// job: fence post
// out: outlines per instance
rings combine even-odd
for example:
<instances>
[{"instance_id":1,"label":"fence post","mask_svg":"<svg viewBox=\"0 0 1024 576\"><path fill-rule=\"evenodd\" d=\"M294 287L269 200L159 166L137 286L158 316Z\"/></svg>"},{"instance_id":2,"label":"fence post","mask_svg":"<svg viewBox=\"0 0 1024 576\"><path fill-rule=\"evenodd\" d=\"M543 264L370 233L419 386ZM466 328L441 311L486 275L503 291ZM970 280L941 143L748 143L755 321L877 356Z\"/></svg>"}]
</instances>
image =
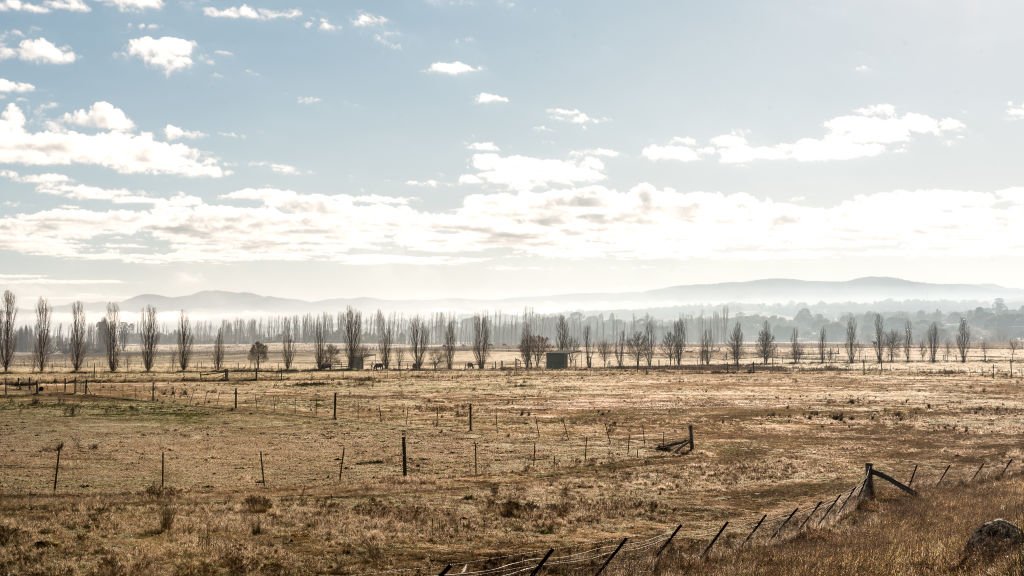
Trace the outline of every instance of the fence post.
<instances>
[{"instance_id":1,"label":"fence post","mask_svg":"<svg viewBox=\"0 0 1024 576\"><path fill-rule=\"evenodd\" d=\"M866 474L864 487L862 493L866 494L868 499L873 499L875 495L873 481L873 476L872 472L873 468L873 463L865 463L865 474Z\"/></svg>"},{"instance_id":2,"label":"fence post","mask_svg":"<svg viewBox=\"0 0 1024 576\"><path fill-rule=\"evenodd\" d=\"M621 549L627 541L629 539L624 537L615 550L606 560L595 574L595 576L600 576L605 569L616 555Z\"/></svg>"},{"instance_id":3,"label":"fence post","mask_svg":"<svg viewBox=\"0 0 1024 576\"><path fill-rule=\"evenodd\" d=\"M406 441L406 437L404 434L401 441L402 443L402 469L403 477L407 476L407 458Z\"/></svg>"},{"instance_id":4,"label":"fence post","mask_svg":"<svg viewBox=\"0 0 1024 576\"><path fill-rule=\"evenodd\" d=\"M437 575L440 576L446 576L451 569L453 565L449 564Z\"/></svg>"},{"instance_id":5,"label":"fence post","mask_svg":"<svg viewBox=\"0 0 1024 576\"><path fill-rule=\"evenodd\" d=\"M842 494L839 494L830 506L826 510L822 517L819 520L816 525L818 528L827 517L831 511L835 506L838 502L838 501Z\"/></svg>"},{"instance_id":6,"label":"fence post","mask_svg":"<svg viewBox=\"0 0 1024 576\"><path fill-rule=\"evenodd\" d=\"M164 488L165 468L165 454L162 450L161 457L161 474L160 491L162 492Z\"/></svg>"},{"instance_id":7,"label":"fence post","mask_svg":"<svg viewBox=\"0 0 1024 576\"><path fill-rule=\"evenodd\" d=\"M667 548L679 531L683 525L679 524L663 545L661 546L656 554L656 557L660 557L660 554Z\"/></svg>"},{"instance_id":8,"label":"fence post","mask_svg":"<svg viewBox=\"0 0 1024 576\"><path fill-rule=\"evenodd\" d=\"M771 538L772 540L779 535L784 527L788 524L789 520L796 514L800 507L797 507L780 525L776 531Z\"/></svg>"},{"instance_id":9,"label":"fence post","mask_svg":"<svg viewBox=\"0 0 1024 576\"><path fill-rule=\"evenodd\" d=\"M691 452L695 450L694 440L693 433L693 427L691 423L689 426L688 424L690 450Z\"/></svg>"},{"instance_id":10,"label":"fence post","mask_svg":"<svg viewBox=\"0 0 1024 576\"><path fill-rule=\"evenodd\" d=\"M261 474L261 484L262 484L264 488L266 488L265 475L262 450L259 453L260 460Z\"/></svg>"},{"instance_id":11,"label":"fence post","mask_svg":"<svg viewBox=\"0 0 1024 576\"><path fill-rule=\"evenodd\" d=\"M798 529L798 532L802 531L805 526L810 520L815 512L819 509L823 502L824 501L819 501L816 505L812 511L800 526Z\"/></svg>"},{"instance_id":12,"label":"fence post","mask_svg":"<svg viewBox=\"0 0 1024 576\"><path fill-rule=\"evenodd\" d=\"M915 477L918 466L919 465L915 464L912 474L908 482L908 487L911 487Z\"/></svg>"},{"instance_id":13,"label":"fence post","mask_svg":"<svg viewBox=\"0 0 1024 576\"><path fill-rule=\"evenodd\" d=\"M60 442L57 447L57 455L55 469L53 487L53 493L56 493L58 478L60 459L61 453L64 446L64 442Z\"/></svg>"},{"instance_id":14,"label":"fence post","mask_svg":"<svg viewBox=\"0 0 1024 576\"><path fill-rule=\"evenodd\" d=\"M333 398L333 414L332 419L337 420L337 392L335 392Z\"/></svg>"},{"instance_id":15,"label":"fence post","mask_svg":"<svg viewBox=\"0 0 1024 576\"><path fill-rule=\"evenodd\" d=\"M533 570L530 574L530 576L536 576L540 571L543 566L554 551L554 549L550 549L545 555L537 566Z\"/></svg>"},{"instance_id":16,"label":"fence post","mask_svg":"<svg viewBox=\"0 0 1024 576\"><path fill-rule=\"evenodd\" d=\"M984 461L972 477L970 481L974 481L976 477L980 474L985 465Z\"/></svg>"},{"instance_id":17,"label":"fence post","mask_svg":"<svg viewBox=\"0 0 1024 576\"><path fill-rule=\"evenodd\" d=\"M1010 459L1002 471L999 476L1001 478L1005 473L1014 460Z\"/></svg>"},{"instance_id":18,"label":"fence post","mask_svg":"<svg viewBox=\"0 0 1024 576\"><path fill-rule=\"evenodd\" d=\"M740 548L744 547L747 543L754 535L766 518L768 514L764 514L749 534L741 545Z\"/></svg>"},{"instance_id":19,"label":"fence post","mask_svg":"<svg viewBox=\"0 0 1024 576\"><path fill-rule=\"evenodd\" d=\"M951 466L949 463L937 482L936 485L937 486L940 484L949 470Z\"/></svg>"},{"instance_id":20,"label":"fence post","mask_svg":"<svg viewBox=\"0 0 1024 576\"><path fill-rule=\"evenodd\" d=\"M707 556L710 551L721 535L729 524L728 520L721 528L705 549L698 558L703 558Z\"/></svg>"}]
</instances>

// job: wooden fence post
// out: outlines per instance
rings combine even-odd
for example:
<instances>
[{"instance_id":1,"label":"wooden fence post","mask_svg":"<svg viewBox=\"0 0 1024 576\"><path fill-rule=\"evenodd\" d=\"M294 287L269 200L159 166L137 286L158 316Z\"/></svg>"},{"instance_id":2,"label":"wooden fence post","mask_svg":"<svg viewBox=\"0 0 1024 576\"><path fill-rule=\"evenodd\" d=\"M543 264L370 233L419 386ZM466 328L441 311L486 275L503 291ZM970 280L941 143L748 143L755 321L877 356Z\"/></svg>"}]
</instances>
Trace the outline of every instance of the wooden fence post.
<instances>
[{"instance_id":1,"label":"wooden fence post","mask_svg":"<svg viewBox=\"0 0 1024 576\"><path fill-rule=\"evenodd\" d=\"M830 506L826 510L822 517L819 520L816 525L820 527L822 523L827 517L831 511L835 506L838 502L838 501L842 494L839 494Z\"/></svg>"},{"instance_id":2,"label":"wooden fence post","mask_svg":"<svg viewBox=\"0 0 1024 576\"><path fill-rule=\"evenodd\" d=\"M449 564L437 575L440 576L446 576L451 569L453 565Z\"/></svg>"},{"instance_id":3,"label":"wooden fence post","mask_svg":"<svg viewBox=\"0 0 1024 576\"><path fill-rule=\"evenodd\" d=\"M751 539L767 517L767 514L764 514L749 534L741 545L740 548L744 547Z\"/></svg>"},{"instance_id":4,"label":"wooden fence post","mask_svg":"<svg viewBox=\"0 0 1024 576\"><path fill-rule=\"evenodd\" d=\"M810 520L813 516L813 515L820 507L823 503L823 501L819 501L809 515L799 527L798 532L802 531L805 526Z\"/></svg>"},{"instance_id":5,"label":"wooden fence post","mask_svg":"<svg viewBox=\"0 0 1024 576\"><path fill-rule=\"evenodd\" d=\"M908 487L911 487L915 477L918 466L916 463L915 465L910 478L907 484Z\"/></svg>"},{"instance_id":6,"label":"wooden fence post","mask_svg":"<svg viewBox=\"0 0 1024 576\"><path fill-rule=\"evenodd\" d=\"M865 480L864 487L862 491L869 499L873 499L875 495L873 481L873 463L865 463Z\"/></svg>"},{"instance_id":7,"label":"wooden fence post","mask_svg":"<svg viewBox=\"0 0 1024 576\"><path fill-rule=\"evenodd\" d=\"M937 486L940 484L949 470L951 466L949 463L937 482L936 485Z\"/></svg>"},{"instance_id":8,"label":"wooden fence post","mask_svg":"<svg viewBox=\"0 0 1024 576\"><path fill-rule=\"evenodd\" d=\"M57 453L55 469L53 487L53 493L56 493L58 478L60 459L61 453L64 446L64 442L60 442L57 447Z\"/></svg>"},{"instance_id":9,"label":"wooden fence post","mask_svg":"<svg viewBox=\"0 0 1024 576\"><path fill-rule=\"evenodd\" d=\"M238 394L238 390L236 387L234 390L234 405L233 410L237 410L237 406L238 402L237 401Z\"/></svg>"},{"instance_id":10,"label":"wooden fence post","mask_svg":"<svg viewBox=\"0 0 1024 576\"><path fill-rule=\"evenodd\" d=\"M980 474L985 465L984 461L972 477L970 481L974 481L976 477Z\"/></svg>"},{"instance_id":11,"label":"wooden fence post","mask_svg":"<svg viewBox=\"0 0 1024 576\"><path fill-rule=\"evenodd\" d=\"M660 557L661 553L667 548L679 531L683 525L679 524L663 545L661 546L656 554L656 557Z\"/></svg>"},{"instance_id":12,"label":"wooden fence post","mask_svg":"<svg viewBox=\"0 0 1024 576\"><path fill-rule=\"evenodd\" d=\"M693 433L693 427L691 423L689 426L688 424L690 450L691 452L695 450L694 440Z\"/></svg>"},{"instance_id":13,"label":"wooden fence post","mask_svg":"<svg viewBox=\"0 0 1024 576\"><path fill-rule=\"evenodd\" d=\"M618 546L613 552L606 560L595 574L594 576L600 576L611 561L626 543L629 538L623 538L623 539Z\"/></svg>"},{"instance_id":14,"label":"wooden fence post","mask_svg":"<svg viewBox=\"0 0 1024 576\"><path fill-rule=\"evenodd\" d=\"M340 482L342 476L345 457L345 447L343 447L340 463L339 461L339 480Z\"/></svg>"},{"instance_id":15,"label":"wooden fence post","mask_svg":"<svg viewBox=\"0 0 1024 576\"><path fill-rule=\"evenodd\" d=\"M471 403L469 406L469 431L472 432L473 428L473 407Z\"/></svg>"},{"instance_id":16,"label":"wooden fence post","mask_svg":"<svg viewBox=\"0 0 1024 576\"><path fill-rule=\"evenodd\" d=\"M165 454L162 450L161 457L161 472L160 491L162 492L164 488L165 470Z\"/></svg>"},{"instance_id":17,"label":"wooden fence post","mask_svg":"<svg viewBox=\"0 0 1024 576\"><path fill-rule=\"evenodd\" d=\"M335 392L333 398L333 414L332 419L337 420L337 392Z\"/></svg>"},{"instance_id":18,"label":"wooden fence post","mask_svg":"<svg viewBox=\"0 0 1024 576\"><path fill-rule=\"evenodd\" d=\"M406 436L403 434L401 442L402 444L402 469L403 477L407 476L407 457L406 440Z\"/></svg>"},{"instance_id":19,"label":"wooden fence post","mask_svg":"<svg viewBox=\"0 0 1024 576\"><path fill-rule=\"evenodd\" d=\"M708 555L712 548L726 528L729 524L728 520L721 528L705 549L700 555L699 558L704 558Z\"/></svg>"},{"instance_id":20,"label":"wooden fence post","mask_svg":"<svg viewBox=\"0 0 1024 576\"><path fill-rule=\"evenodd\" d=\"M545 555L537 566L533 570L530 574L530 576L537 576L543 566L554 551L554 549L550 549Z\"/></svg>"},{"instance_id":21,"label":"wooden fence post","mask_svg":"<svg viewBox=\"0 0 1024 576\"><path fill-rule=\"evenodd\" d=\"M796 514L800 507L797 507L780 525L776 531L771 538L772 539L780 535L782 530L788 523L791 518Z\"/></svg>"},{"instance_id":22,"label":"wooden fence post","mask_svg":"<svg viewBox=\"0 0 1024 576\"><path fill-rule=\"evenodd\" d=\"M262 450L259 453L260 460L261 476L261 483L265 489L266 488L265 475L263 457Z\"/></svg>"},{"instance_id":23,"label":"wooden fence post","mask_svg":"<svg viewBox=\"0 0 1024 576\"><path fill-rule=\"evenodd\" d=\"M999 476L1001 479L1013 461L1013 459L1010 459L1002 471Z\"/></svg>"}]
</instances>

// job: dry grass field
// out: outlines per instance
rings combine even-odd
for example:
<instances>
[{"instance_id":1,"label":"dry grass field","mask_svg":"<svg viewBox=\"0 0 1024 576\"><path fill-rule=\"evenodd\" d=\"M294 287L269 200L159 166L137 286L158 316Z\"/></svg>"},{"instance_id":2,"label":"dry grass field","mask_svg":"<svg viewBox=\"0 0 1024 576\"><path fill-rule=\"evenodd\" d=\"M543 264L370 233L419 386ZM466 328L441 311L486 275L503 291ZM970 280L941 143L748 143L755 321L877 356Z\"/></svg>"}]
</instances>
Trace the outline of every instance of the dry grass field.
<instances>
[{"instance_id":1,"label":"dry grass field","mask_svg":"<svg viewBox=\"0 0 1024 576\"><path fill-rule=\"evenodd\" d=\"M989 363L867 365L778 364L773 368L653 370L456 370L263 373L256 382L251 371L231 370L230 381L200 371L139 373L136 365L127 373L12 372L0 401L0 574L360 574L409 569L398 574L435 574L451 562L454 573L479 571L521 558L478 562L489 557L555 549L558 557L615 543L625 535L642 545L683 526L655 568L652 548L618 556L605 573L875 573L886 574L1022 573L1022 559L965 560L959 555L972 528L997 516L1022 522L1022 379L1008 375L1007 351L989 351ZM821 511L799 532L795 530L816 503L846 496L862 480L866 461L906 482L918 463L914 486L926 487L918 500L879 485L880 500L857 502L820 525ZM678 455L657 451L655 444L684 439L693 425L696 450ZM708 561L693 560L726 521L730 523ZM593 573L599 563L551 566L546 573ZM801 511L771 546L766 544L782 520L798 505ZM736 550L762 514L769 516L752 545ZM512 365L512 351L497 351L495 362ZM43 380L40 393L14 382ZM402 436L407 446L407 476L402 471ZM56 447L63 443L55 491ZM240 349L228 362L245 367ZM942 486L933 487L949 464ZM1015 460L1001 479L1002 466Z\"/></svg>"}]
</instances>

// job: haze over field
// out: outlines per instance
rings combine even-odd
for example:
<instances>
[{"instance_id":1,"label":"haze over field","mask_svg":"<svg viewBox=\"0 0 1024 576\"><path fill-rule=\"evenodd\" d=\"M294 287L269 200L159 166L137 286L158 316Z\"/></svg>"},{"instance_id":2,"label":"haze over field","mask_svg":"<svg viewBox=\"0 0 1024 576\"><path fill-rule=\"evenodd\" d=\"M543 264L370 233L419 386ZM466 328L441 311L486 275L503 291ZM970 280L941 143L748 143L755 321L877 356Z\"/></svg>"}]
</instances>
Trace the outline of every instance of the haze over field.
<instances>
[{"instance_id":1,"label":"haze over field","mask_svg":"<svg viewBox=\"0 0 1024 576\"><path fill-rule=\"evenodd\" d=\"M884 276L923 282L1024 287L1019 226L1024 214L1024 175L1018 157L1024 138L1024 77L1014 73L1024 40L1017 29L1024 7L1011 1L933 6L925 3L677 2L542 2L417 0L363 4L301 0L256 4L167 0L0 0L0 283L27 304L44 295L56 303L122 301L140 294L182 295L218 289L302 300L377 298L391 301L508 302L511 309L538 296L593 293L571 308L616 307L639 298L652 307L676 300L662 287L781 278L821 281ZM735 301L726 286L711 295Z\"/></svg>"}]
</instances>

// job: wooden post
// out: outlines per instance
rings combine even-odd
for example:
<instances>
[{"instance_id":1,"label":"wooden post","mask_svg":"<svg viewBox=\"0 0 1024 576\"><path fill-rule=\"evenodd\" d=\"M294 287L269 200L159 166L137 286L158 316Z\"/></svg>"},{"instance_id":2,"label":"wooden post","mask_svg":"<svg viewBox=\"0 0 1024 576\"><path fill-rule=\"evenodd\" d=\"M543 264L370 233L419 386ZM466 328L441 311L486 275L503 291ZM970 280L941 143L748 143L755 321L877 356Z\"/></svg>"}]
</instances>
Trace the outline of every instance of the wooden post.
<instances>
[{"instance_id":1,"label":"wooden post","mask_svg":"<svg viewBox=\"0 0 1024 576\"><path fill-rule=\"evenodd\" d=\"M151 381L151 401L155 402L155 381ZM87 390L87 385L86 388Z\"/></svg>"},{"instance_id":2,"label":"wooden post","mask_svg":"<svg viewBox=\"0 0 1024 576\"><path fill-rule=\"evenodd\" d=\"M530 574L530 576L537 576L543 566L554 551L554 549L550 549L545 555L537 566L533 570Z\"/></svg>"},{"instance_id":3,"label":"wooden post","mask_svg":"<svg viewBox=\"0 0 1024 576\"><path fill-rule=\"evenodd\" d=\"M837 515L840 514L849 502L853 495L853 493L857 488L857 486L854 486L851 490L848 496L844 501L844 503L837 512Z\"/></svg>"},{"instance_id":4,"label":"wooden post","mask_svg":"<svg viewBox=\"0 0 1024 576\"><path fill-rule=\"evenodd\" d=\"M333 402L333 414L332 419L337 420L337 392L334 393Z\"/></svg>"},{"instance_id":5,"label":"wooden post","mask_svg":"<svg viewBox=\"0 0 1024 576\"><path fill-rule=\"evenodd\" d=\"M451 569L453 565L449 564L437 575L440 576L446 576Z\"/></svg>"},{"instance_id":6,"label":"wooden post","mask_svg":"<svg viewBox=\"0 0 1024 576\"><path fill-rule=\"evenodd\" d=\"M721 528L705 549L700 555L699 558L703 558L707 556L716 542L729 524L728 520Z\"/></svg>"},{"instance_id":7,"label":"wooden post","mask_svg":"<svg viewBox=\"0 0 1024 576\"><path fill-rule=\"evenodd\" d=\"M980 474L985 465L984 461L972 477L970 481L974 481L976 477Z\"/></svg>"},{"instance_id":8,"label":"wooden post","mask_svg":"<svg viewBox=\"0 0 1024 576\"><path fill-rule=\"evenodd\" d=\"M693 433L693 427L691 423L689 426L688 424L690 450L691 452L695 450L694 440Z\"/></svg>"},{"instance_id":9,"label":"wooden post","mask_svg":"<svg viewBox=\"0 0 1024 576\"><path fill-rule=\"evenodd\" d=\"M662 552L667 548L683 525L679 524L663 545L661 546L656 554L656 558L659 557Z\"/></svg>"},{"instance_id":10,"label":"wooden post","mask_svg":"<svg viewBox=\"0 0 1024 576\"><path fill-rule=\"evenodd\" d=\"M784 527L788 524L789 520L796 514L799 508L795 508L793 512L782 522L776 531L771 538L772 540L779 535Z\"/></svg>"},{"instance_id":11,"label":"wooden post","mask_svg":"<svg viewBox=\"0 0 1024 576\"><path fill-rule=\"evenodd\" d=\"M477 456L477 442L473 442L474 458L474 476L478 475L478 470L477 463L478 465Z\"/></svg>"},{"instance_id":12,"label":"wooden post","mask_svg":"<svg viewBox=\"0 0 1024 576\"><path fill-rule=\"evenodd\" d=\"M612 560L626 543L629 538L624 538L613 552L606 560L595 574L594 576L600 576Z\"/></svg>"},{"instance_id":13,"label":"wooden post","mask_svg":"<svg viewBox=\"0 0 1024 576\"><path fill-rule=\"evenodd\" d=\"M164 488L165 470L165 454L162 450L161 457L161 472L160 491L162 492Z\"/></svg>"},{"instance_id":14,"label":"wooden post","mask_svg":"<svg viewBox=\"0 0 1024 576\"><path fill-rule=\"evenodd\" d=\"M799 527L798 532L802 531L805 526L810 520L813 516L813 515L820 507L823 503L823 501L819 501L811 512L808 516Z\"/></svg>"},{"instance_id":15,"label":"wooden post","mask_svg":"<svg viewBox=\"0 0 1024 576\"><path fill-rule=\"evenodd\" d=\"M55 469L53 487L53 493L56 493L58 478L60 459L61 453L64 446L64 442L60 442L57 447L57 455Z\"/></svg>"},{"instance_id":16,"label":"wooden post","mask_svg":"<svg viewBox=\"0 0 1024 576\"><path fill-rule=\"evenodd\" d=\"M910 478L907 484L908 487L911 487L915 477L918 466L916 463L915 465Z\"/></svg>"},{"instance_id":17,"label":"wooden post","mask_svg":"<svg viewBox=\"0 0 1024 576\"><path fill-rule=\"evenodd\" d=\"M259 455L260 459L261 475L261 482L264 488L266 487L265 476L263 457L262 451L260 451Z\"/></svg>"},{"instance_id":18,"label":"wooden post","mask_svg":"<svg viewBox=\"0 0 1024 576\"><path fill-rule=\"evenodd\" d=\"M822 523L827 517L831 511L835 506L838 502L838 501L842 494L839 494L830 506L826 510L822 517L819 520L816 525L820 527Z\"/></svg>"},{"instance_id":19,"label":"wooden post","mask_svg":"<svg viewBox=\"0 0 1024 576\"><path fill-rule=\"evenodd\" d=\"M473 407L471 403L469 406L469 431L472 432L473 428Z\"/></svg>"},{"instance_id":20,"label":"wooden post","mask_svg":"<svg viewBox=\"0 0 1024 576\"><path fill-rule=\"evenodd\" d=\"M584 457L583 459L585 463L587 460L588 441L588 437L584 437Z\"/></svg>"},{"instance_id":21,"label":"wooden post","mask_svg":"<svg viewBox=\"0 0 1024 576\"><path fill-rule=\"evenodd\" d=\"M533 455L532 459L535 464L536 460L536 442L534 442L533 445Z\"/></svg>"},{"instance_id":22,"label":"wooden post","mask_svg":"<svg viewBox=\"0 0 1024 576\"><path fill-rule=\"evenodd\" d=\"M238 402L237 403L238 390L236 387L234 390L234 406L233 410L237 410L237 406Z\"/></svg>"},{"instance_id":23,"label":"wooden post","mask_svg":"<svg viewBox=\"0 0 1024 576\"><path fill-rule=\"evenodd\" d=\"M936 484L937 485L941 484L942 481L949 470L951 466L951 464L949 464L944 471L940 477Z\"/></svg>"},{"instance_id":24,"label":"wooden post","mask_svg":"<svg viewBox=\"0 0 1024 576\"><path fill-rule=\"evenodd\" d=\"M406 436L403 434L401 442L402 442L402 469L403 477L407 476L407 457Z\"/></svg>"},{"instance_id":25,"label":"wooden post","mask_svg":"<svg viewBox=\"0 0 1024 576\"><path fill-rule=\"evenodd\" d=\"M343 447L341 458L339 465L339 480L340 482L342 476L345 457L345 447Z\"/></svg>"},{"instance_id":26,"label":"wooden post","mask_svg":"<svg viewBox=\"0 0 1024 576\"><path fill-rule=\"evenodd\" d=\"M1010 459L1002 471L999 476L1001 478L1005 473L1014 460Z\"/></svg>"},{"instance_id":27,"label":"wooden post","mask_svg":"<svg viewBox=\"0 0 1024 576\"><path fill-rule=\"evenodd\" d=\"M873 470L873 463L865 463L865 475L866 473L862 494L866 494L867 498L873 499L875 495L874 490L872 468Z\"/></svg>"}]
</instances>

